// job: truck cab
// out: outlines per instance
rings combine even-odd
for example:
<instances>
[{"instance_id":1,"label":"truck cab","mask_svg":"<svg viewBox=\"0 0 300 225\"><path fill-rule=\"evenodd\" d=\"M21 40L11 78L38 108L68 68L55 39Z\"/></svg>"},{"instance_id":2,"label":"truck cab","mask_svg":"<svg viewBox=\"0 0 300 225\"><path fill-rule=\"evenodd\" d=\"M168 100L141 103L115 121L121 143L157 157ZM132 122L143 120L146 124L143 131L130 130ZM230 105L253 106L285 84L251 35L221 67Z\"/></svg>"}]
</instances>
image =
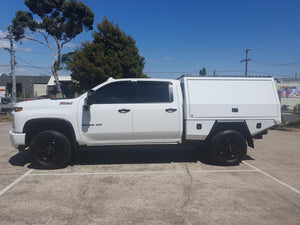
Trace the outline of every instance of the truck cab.
<instances>
[{"instance_id":1,"label":"truck cab","mask_svg":"<svg viewBox=\"0 0 300 225\"><path fill-rule=\"evenodd\" d=\"M110 79L109 81L91 90L79 100L77 112L77 124L82 143L88 146L111 145L122 145L155 144L175 144L181 142L182 128L183 127L182 120L182 98L180 86L180 82L176 80L129 79L119 80Z\"/></svg>"}]
</instances>

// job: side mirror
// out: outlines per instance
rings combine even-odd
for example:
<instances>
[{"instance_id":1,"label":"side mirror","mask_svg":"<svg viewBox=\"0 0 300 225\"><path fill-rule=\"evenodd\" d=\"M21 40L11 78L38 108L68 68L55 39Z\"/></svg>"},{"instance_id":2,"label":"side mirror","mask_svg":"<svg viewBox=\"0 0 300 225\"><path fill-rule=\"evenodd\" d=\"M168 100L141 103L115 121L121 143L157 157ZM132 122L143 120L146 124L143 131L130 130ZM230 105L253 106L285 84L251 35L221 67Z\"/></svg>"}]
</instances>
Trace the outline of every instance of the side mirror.
<instances>
[{"instance_id":1,"label":"side mirror","mask_svg":"<svg viewBox=\"0 0 300 225\"><path fill-rule=\"evenodd\" d=\"M94 98L95 92L94 90L89 90L87 93L87 99L86 97L85 102L83 106L83 110L85 111L89 111L90 107L90 104L91 106L94 102Z\"/></svg>"},{"instance_id":2,"label":"side mirror","mask_svg":"<svg viewBox=\"0 0 300 225\"><path fill-rule=\"evenodd\" d=\"M86 102L88 106L92 105L94 103L94 99L95 91L93 90L89 90L87 93L87 97Z\"/></svg>"}]
</instances>

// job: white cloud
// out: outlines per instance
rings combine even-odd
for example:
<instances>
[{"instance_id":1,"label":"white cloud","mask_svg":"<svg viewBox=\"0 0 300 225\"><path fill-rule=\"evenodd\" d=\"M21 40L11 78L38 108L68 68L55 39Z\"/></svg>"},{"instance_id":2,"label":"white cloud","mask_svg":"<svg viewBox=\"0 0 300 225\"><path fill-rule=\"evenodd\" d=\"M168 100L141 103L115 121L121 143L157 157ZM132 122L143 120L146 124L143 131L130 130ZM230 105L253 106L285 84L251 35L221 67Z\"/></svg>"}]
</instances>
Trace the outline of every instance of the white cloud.
<instances>
[{"instance_id":1,"label":"white cloud","mask_svg":"<svg viewBox=\"0 0 300 225\"><path fill-rule=\"evenodd\" d=\"M0 38L1 38L3 39L0 39L0 48L9 48L9 41L4 39L3 38L5 38L7 36L7 32L5 32L1 30L0 31Z\"/></svg>"},{"instance_id":2,"label":"white cloud","mask_svg":"<svg viewBox=\"0 0 300 225\"><path fill-rule=\"evenodd\" d=\"M38 73L34 71L29 69L20 68L16 68L15 70L17 75L33 75Z\"/></svg>"},{"instance_id":3,"label":"white cloud","mask_svg":"<svg viewBox=\"0 0 300 225\"><path fill-rule=\"evenodd\" d=\"M0 68L0 74L7 74L7 76L10 72L10 67L6 66L8 67L4 66L6 67L3 66L1 67Z\"/></svg>"},{"instance_id":4,"label":"white cloud","mask_svg":"<svg viewBox=\"0 0 300 225\"><path fill-rule=\"evenodd\" d=\"M32 49L28 48L23 48L18 45L15 43L14 42L14 47L16 51L23 52L32 52ZM0 48L10 48L10 44L9 40L5 39L0 39ZM7 36L7 32L5 32L1 30L0 31L0 38L5 38Z\"/></svg>"},{"instance_id":5,"label":"white cloud","mask_svg":"<svg viewBox=\"0 0 300 225\"><path fill-rule=\"evenodd\" d=\"M64 46L64 47L71 48L75 48L76 46L76 45L70 42L68 44L67 42Z\"/></svg>"},{"instance_id":6,"label":"white cloud","mask_svg":"<svg viewBox=\"0 0 300 225\"><path fill-rule=\"evenodd\" d=\"M8 33L1 30L0 31L0 38L6 37L7 34Z\"/></svg>"},{"instance_id":7,"label":"white cloud","mask_svg":"<svg viewBox=\"0 0 300 225\"><path fill-rule=\"evenodd\" d=\"M40 73L39 71L36 71L24 68L20 68L16 67L15 70L16 75L36 75ZM4 66L0 67L0 74L4 74L9 75L11 72L11 68L8 66Z\"/></svg>"},{"instance_id":8,"label":"white cloud","mask_svg":"<svg viewBox=\"0 0 300 225\"><path fill-rule=\"evenodd\" d=\"M171 57L162 57L164 58L154 59L148 59L145 61L150 62L158 62L167 61L171 61L172 60Z\"/></svg>"},{"instance_id":9,"label":"white cloud","mask_svg":"<svg viewBox=\"0 0 300 225\"><path fill-rule=\"evenodd\" d=\"M0 48L9 48L10 46L9 41L5 40L0 40Z\"/></svg>"},{"instance_id":10,"label":"white cloud","mask_svg":"<svg viewBox=\"0 0 300 225\"><path fill-rule=\"evenodd\" d=\"M16 44L14 44L15 51L22 52L32 52L32 49L28 48L23 48ZM0 48L10 48L10 44L8 40L0 40Z\"/></svg>"},{"instance_id":11,"label":"white cloud","mask_svg":"<svg viewBox=\"0 0 300 225\"><path fill-rule=\"evenodd\" d=\"M21 52L32 52L32 49L28 48L22 48L17 45L15 45L15 50Z\"/></svg>"}]
</instances>

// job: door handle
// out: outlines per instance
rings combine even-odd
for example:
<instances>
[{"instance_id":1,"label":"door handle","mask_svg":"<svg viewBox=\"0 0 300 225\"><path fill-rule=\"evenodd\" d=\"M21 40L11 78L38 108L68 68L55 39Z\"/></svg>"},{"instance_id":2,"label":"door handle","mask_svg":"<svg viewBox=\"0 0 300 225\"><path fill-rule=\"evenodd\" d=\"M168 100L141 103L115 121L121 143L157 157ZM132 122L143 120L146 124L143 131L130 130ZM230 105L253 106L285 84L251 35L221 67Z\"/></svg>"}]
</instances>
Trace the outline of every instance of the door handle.
<instances>
[{"instance_id":1,"label":"door handle","mask_svg":"<svg viewBox=\"0 0 300 225\"><path fill-rule=\"evenodd\" d=\"M121 113L127 113L131 110L129 109L119 109L118 112Z\"/></svg>"},{"instance_id":2,"label":"door handle","mask_svg":"<svg viewBox=\"0 0 300 225\"><path fill-rule=\"evenodd\" d=\"M176 112L178 110L173 108L169 108L164 110L169 113Z\"/></svg>"}]
</instances>

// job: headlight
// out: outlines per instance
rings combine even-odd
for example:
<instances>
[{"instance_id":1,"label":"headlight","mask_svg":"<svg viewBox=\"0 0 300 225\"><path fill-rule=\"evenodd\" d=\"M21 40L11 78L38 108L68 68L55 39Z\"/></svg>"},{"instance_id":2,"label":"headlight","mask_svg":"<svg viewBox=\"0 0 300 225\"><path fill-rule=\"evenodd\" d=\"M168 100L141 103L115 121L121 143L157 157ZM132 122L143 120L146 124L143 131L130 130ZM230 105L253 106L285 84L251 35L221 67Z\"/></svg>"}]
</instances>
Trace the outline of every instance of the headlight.
<instances>
[{"instance_id":1,"label":"headlight","mask_svg":"<svg viewBox=\"0 0 300 225\"><path fill-rule=\"evenodd\" d=\"M15 112L19 112L23 110L23 108L21 107L14 107L13 110Z\"/></svg>"}]
</instances>

